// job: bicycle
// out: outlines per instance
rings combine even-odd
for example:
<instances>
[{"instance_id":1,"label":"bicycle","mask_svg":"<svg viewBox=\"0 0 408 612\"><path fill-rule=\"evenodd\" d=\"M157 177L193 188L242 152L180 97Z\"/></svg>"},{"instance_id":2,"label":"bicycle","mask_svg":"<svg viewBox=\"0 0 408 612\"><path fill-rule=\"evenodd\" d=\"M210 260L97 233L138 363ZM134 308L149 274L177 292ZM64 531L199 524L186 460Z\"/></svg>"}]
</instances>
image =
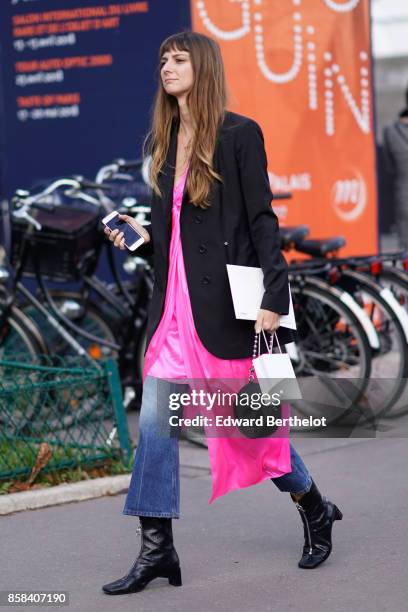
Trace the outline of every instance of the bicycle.
<instances>
[{"instance_id":1,"label":"bicycle","mask_svg":"<svg viewBox=\"0 0 408 612\"><path fill-rule=\"evenodd\" d=\"M378 384L372 391L368 390L367 399L377 418L387 415L388 417L405 390L408 371L408 315L390 291L382 282L379 263L382 256L366 256L339 258L333 255L339 247L345 244L344 238L337 237L327 240L301 240L295 245L298 251L312 256L307 265L321 266L323 261L330 261L330 268L326 272L326 277L330 283L343 288L355 297L356 301L365 309L376 328L380 342L379 350L375 350L372 371L374 379L378 380L384 372L384 367L392 367L392 378L389 374L387 383L383 383L383 391L381 395Z\"/></svg>"},{"instance_id":2,"label":"bicycle","mask_svg":"<svg viewBox=\"0 0 408 612\"><path fill-rule=\"evenodd\" d=\"M11 289L8 293L8 307L1 310L0 329L7 328L6 321L11 321L11 307L15 308L17 294L24 297L24 309L29 321L36 320L37 324L35 336L45 335L50 349L60 353L83 355L97 365L97 359L108 355L118 358L122 374L127 367L129 384L135 385L135 368L140 370L143 360L143 338L147 312L142 316L142 309L146 307L153 282L151 269L147 261L143 261L143 273L139 274L139 284L133 291L135 297L131 297L119 276L110 246L96 230L100 215L99 199L85 194L86 201L94 205L94 212L85 211L85 215L90 216L89 237L92 244L88 253L76 253L73 244L69 254L75 253L75 258L68 258L62 244L47 244L48 250L44 248L44 242L50 239L50 215L58 213L60 218L54 220L54 228L59 226L61 219L61 209L66 215L65 222L70 221L74 210L76 218L80 210L56 204L55 198L49 199L60 186L70 187L70 194L81 195L83 189L106 191L108 186L77 179L59 179L35 196L19 191L13 200L14 216L27 221L38 230L31 240L33 230L25 233L14 231L12 260L16 268ZM112 286L99 280L94 273L102 245L107 248L109 265L115 281ZM47 288L45 280L78 281L82 283L81 290L76 292ZM40 302L19 280L23 275L36 278L44 304ZM47 231L42 233L37 226L42 224L29 213L30 209L39 210L43 222L45 217ZM130 355L129 346L124 349L125 341L133 337L136 348L134 356ZM43 342L41 347L35 346L33 353L47 353ZM114 317L121 322L115 329ZM55 258L60 252L60 261L56 263ZM117 339L119 335L123 339L121 344ZM128 382L124 376L124 385ZM28 258L27 248L31 254Z\"/></svg>"}]
</instances>

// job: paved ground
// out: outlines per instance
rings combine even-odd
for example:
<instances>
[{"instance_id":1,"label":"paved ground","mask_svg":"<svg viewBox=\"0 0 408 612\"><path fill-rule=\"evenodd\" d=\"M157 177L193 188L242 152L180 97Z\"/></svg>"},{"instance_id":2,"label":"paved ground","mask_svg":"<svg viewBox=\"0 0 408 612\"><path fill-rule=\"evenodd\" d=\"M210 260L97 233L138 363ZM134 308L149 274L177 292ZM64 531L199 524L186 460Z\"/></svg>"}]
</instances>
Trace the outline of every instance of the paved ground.
<instances>
[{"instance_id":1,"label":"paved ground","mask_svg":"<svg viewBox=\"0 0 408 612\"><path fill-rule=\"evenodd\" d=\"M11 515L0 519L1 562L0 589L64 589L70 592L70 609L83 612L144 611L155 612L159 610L206 612L219 610L241 612L278 610L376 612L400 612L407 610L407 522L408 492L406 470L408 451L406 439L377 439L330 440L302 439L295 443L322 491L333 499L344 513L344 520L334 524L334 553L323 566L313 571L301 570L297 566L302 544L302 528L297 512L288 495L281 493L269 482L230 494L209 505L210 481L206 450L182 441L182 518L174 523L175 540L182 564L183 588L170 587L164 579L157 579L142 593L116 597L105 596L100 590L101 585L125 574L139 550L139 538L135 533L137 519L120 514L125 500L123 495Z\"/></svg>"}]
</instances>

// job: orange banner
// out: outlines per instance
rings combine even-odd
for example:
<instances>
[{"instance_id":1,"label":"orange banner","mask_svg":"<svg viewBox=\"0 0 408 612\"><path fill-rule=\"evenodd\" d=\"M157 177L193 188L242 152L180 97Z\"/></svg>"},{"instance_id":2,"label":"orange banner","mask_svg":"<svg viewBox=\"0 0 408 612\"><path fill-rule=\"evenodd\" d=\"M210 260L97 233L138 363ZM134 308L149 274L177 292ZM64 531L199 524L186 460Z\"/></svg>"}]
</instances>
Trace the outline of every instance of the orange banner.
<instances>
[{"instance_id":1,"label":"orange banner","mask_svg":"<svg viewBox=\"0 0 408 612\"><path fill-rule=\"evenodd\" d=\"M230 95L228 109L251 117L261 125L265 138L271 187L274 192L289 191L294 194L291 200L274 202L273 206L281 225L308 224L311 230L310 237L319 238L342 234L348 242L341 254L368 254L377 250L377 202L373 111L369 0L192 0L193 29L216 39L221 47L225 63Z\"/></svg>"}]
</instances>

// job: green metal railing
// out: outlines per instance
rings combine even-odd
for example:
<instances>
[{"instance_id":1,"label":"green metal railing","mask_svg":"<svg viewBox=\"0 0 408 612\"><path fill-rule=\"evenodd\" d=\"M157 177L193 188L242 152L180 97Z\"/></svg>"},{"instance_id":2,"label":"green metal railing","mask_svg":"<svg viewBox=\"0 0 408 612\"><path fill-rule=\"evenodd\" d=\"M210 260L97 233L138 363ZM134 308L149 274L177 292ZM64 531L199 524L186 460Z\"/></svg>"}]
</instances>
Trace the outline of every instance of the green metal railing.
<instances>
[{"instance_id":1,"label":"green metal railing","mask_svg":"<svg viewBox=\"0 0 408 612\"><path fill-rule=\"evenodd\" d=\"M49 471L88 465L110 459L121 459L126 465L130 462L132 452L117 366L113 360L99 361L99 369L75 357L58 358L42 356L34 362L25 357L8 355L6 359L0 359L0 481L29 475L39 455L40 446L46 441L50 455L42 471Z\"/></svg>"}]
</instances>

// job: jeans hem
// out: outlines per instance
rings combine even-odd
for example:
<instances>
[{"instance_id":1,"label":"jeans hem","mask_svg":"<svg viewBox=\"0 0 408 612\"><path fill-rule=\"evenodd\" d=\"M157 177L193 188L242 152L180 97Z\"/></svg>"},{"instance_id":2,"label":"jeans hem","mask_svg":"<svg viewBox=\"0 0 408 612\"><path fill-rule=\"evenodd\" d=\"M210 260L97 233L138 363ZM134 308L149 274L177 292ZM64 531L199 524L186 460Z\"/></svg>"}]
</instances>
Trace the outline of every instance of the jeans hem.
<instances>
[{"instance_id":1,"label":"jeans hem","mask_svg":"<svg viewBox=\"0 0 408 612\"><path fill-rule=\"evenodd\" d=\"M310 490L312 485L312 481L310 481L310 483L308 487L299 491L290 491L290 493L297 495L302 495L308 493Z\"/></svg>"},{"instance_id":2,"label":"jeans hem","mask_svg":"<svg viewBox=\"0 0 408 612\"><path fill-rule=\"evenodd\" d=\"M123 509L122 514L126 515L135 516L158 517L156 518L173 518L178 519L180 514L165 512L152 512L146 511L128 510L124 510Z\"/></svg>"},{"instance_id":3,"label":"jeans hem","mask_svg":"<svg viewBox=\"0 0 408 612\"><path fill-rule=\"evenodd\" d=\"M288 485L287 484L285 488L283 485L279 485L281 486L276 485L280 491L280 492L285 493L291 493L297 495L302 495L308 492L309 492L310 489L312 485L312 479L310 478L308 485L304 488L300 490L292 490L294 489L288 487ZM274 482L275 485L276 483L273 478L270 480Z\"/></svg>"}]
</instances>

